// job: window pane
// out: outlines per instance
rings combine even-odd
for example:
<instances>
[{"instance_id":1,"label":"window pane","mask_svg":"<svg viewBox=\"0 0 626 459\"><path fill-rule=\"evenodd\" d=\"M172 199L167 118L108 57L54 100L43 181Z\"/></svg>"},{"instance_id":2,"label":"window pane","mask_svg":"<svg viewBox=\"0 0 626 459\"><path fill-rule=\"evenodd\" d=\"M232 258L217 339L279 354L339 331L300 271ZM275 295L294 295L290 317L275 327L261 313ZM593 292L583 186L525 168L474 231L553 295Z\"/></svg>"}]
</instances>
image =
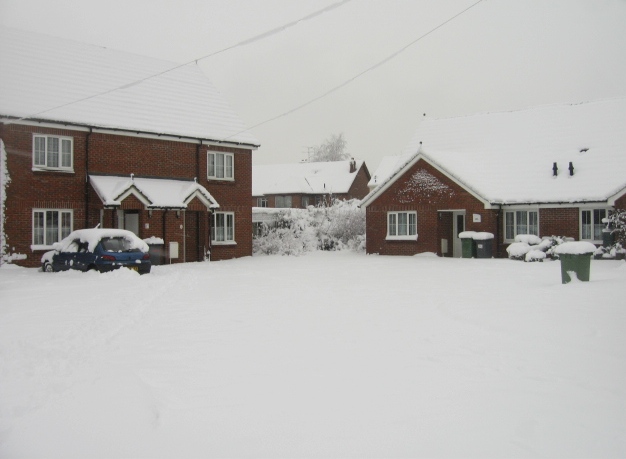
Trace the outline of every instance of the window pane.
<instances>
[{"instance_id":1,"label":"window pane","mask_svg":"<svg viewBox=\"0 0 626 459\"><path fill-rule=\"evenodd\" d=\"M415 235L417 234L416 227L416 221L417 215L412 213L410 214L409 215L409 230L408 234L411 235Z\"/></svg>"},{"instance_id":2,"label":"window pane","mask_svg":"<svg viewBox=\"0 0 626 459\"><path fill-rule=\"evenodd\" d=\"M292 197L290 196L285 196L285 207L290 208L292 207Z\"/></svg>"},{"instance_id":3,"label":"window pane","mask_svg":"<svg viewBox=\"0 0 626 459\"><path fill-rule=\"evenodd\" d=\"M523 234L528 234L528 230L527 213L526 211L517 211L516 214L516 235Z\"/></svg>"},{"instance_id":4,"label":"window pane","mask_svg":"<svg viewBox=\"0 0 626 459\"><path fill-rule=\"evenodd\" d=\"M226 163L225 168L225 172L224 176L227 178L233 178L233 156L231 155L224 155L225 157Z\"/></svg>"},{"instance_id":5,"label":"window pane","mask_svg":"<svg viewBox=\"0 0 626 459\"><path fill-rule=\"evenodd\" d=\"M61 230L61 239L62 239L66 237L71 233L72 227L72 218L71 220L72 215L71 212L62 212L61 215L62 215Z\"/></svg>"},{"instance_id":6,"label":"window pane","mask_svg":"<svg viewBox=\"0 0 626 459\"><path fill-rule=\"evenodd\" d=\"M506 212L505 215L505 238L509 240L514 239L515 234L514 231L515 227L514 226L514 213L512 212Z\"/></svg>"},{"instance_id":7,"label":"window pane","mask_svg":"<svg viewBox=\"0 0 626 459\"><path fill-rule=\"evenodd\" d=\"M581 214L582 226L581 231L582 229L581 239L591 239L591 215L592 217L591 211L587 210L583 210Z\"/></svg>"},{"instance_id":8,"label":"window pane","mask_svg":"<svg viewBox=\"0 0 626 459\"><path fill-rule=\"evenodd\" d=\"M397 235L396 220L396 214L389 214L388 219L388 233L391 237Z\"/></svg>"},{"instance_id":9,"label":"window pane","mask_svg":"<svg viewBox=\"0 0 626 459\"><path fill-rule=\"evenodd\" d=\"M602 240L602 231L605 225L601 222L606 216L606 209L596 209L593 211L594 225L594 240Z\"/></svg>"},{"instance_id":10,"label":"window pane","mask_svg":"<svg viewBox=\"0 0 626 459\"><path fill-rule=\"evenodd\" d=\"M216 175L214 175L218 178L223 178L224 176L224 155L222 154L216 154L216 162L215 169Z\"/></svg>"},{"instance_id":11,"label":"window pane","mask_svg":"<svg viewBox=\"0 0 626 459\"><path fill-rule=\"evenodd\" d=\"M46 140L45 137L38 136L34 138L34 164L40 166L45 166L45 144Z\"/></svg>"},{"instance_id":12,"label":"window pane","mask_svg":"<svg viewBox=\"0 0 626 459\"><path fill-rule=\"evenodd\" d=\"M407 235L407 229L408 231L407 224L407 213L398 213L398 235L403 236Z\"/></svg>"},{"instance_id":13,"label":"window pane","mask_svg":"<svg viewBox=\"0 0 626 459\"><path fill-rule=\"evenodd\" d=\"M536 212L528 212L528 216L529 222L528 229L529 233L528 234L538 235L539 234L538 229L538 213Z\"/></svg>"},{"instance_id":14,"label":"window pane","mask_svg":"<svg viewBox=\"0 0 626 459\"><path fill-rule=\"evenodd\" d=\"M66 167L68 168L72 167L71 143L71 141L67 139L61 139L62 163L62 167Z\"/></svg>"},{"instance_id":15,"label":"window pane","mask_svg":"<svg viewBox=\"0 0 626 459\"><path fill-rule=\"evenodd\" d=\"M54 137L47 137L47 167L59 167L59 139Z\"/></svg>"},{"instance_id":16,"label":"window pane","mask_svg":"<svg viewBox=\"0 0 626 459\"><path fill-rule=\"evenodd\" d=\"M45 245L51 245L55 242L58 242L59 230L59 213L56 211L46 211L45 232Z\"/></svg>"},{"instance_id":17,"label":"window pane","mask_svg":"<svg viewBox=\"0 0 626 459\"><path fill-rule=\"evenodd\" d=\"M44 212L34 212L33 227L33 245L44 245Z\"/></svg>"},{"instance_id":18,"label":"window pane","mask_svg":"<svg viewBox=\"0 0 626 459\"><path fill-rule=\"evenodd\" d=\"M208 156L208 176L211 177L215 177L215 154L209 153Z\"/></svg>"},{"instance_id":19,"label":"window pane","mask_svg":"<svg viewBox=\"0 0 626 459\"><path fill-rule=\"evenodd\" d=\"M234 241L234 215L232 214L227 214L226 217L226 240L229 241Z\"/></svg>"}]
</instances>

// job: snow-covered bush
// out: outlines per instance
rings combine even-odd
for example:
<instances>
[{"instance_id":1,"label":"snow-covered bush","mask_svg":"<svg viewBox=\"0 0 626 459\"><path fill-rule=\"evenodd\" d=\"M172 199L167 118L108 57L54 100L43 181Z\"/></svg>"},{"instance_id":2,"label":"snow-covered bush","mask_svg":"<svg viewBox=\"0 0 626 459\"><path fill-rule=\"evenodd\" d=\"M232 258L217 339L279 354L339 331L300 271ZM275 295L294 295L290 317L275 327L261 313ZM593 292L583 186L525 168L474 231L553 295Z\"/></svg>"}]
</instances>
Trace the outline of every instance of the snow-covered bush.
<instances>
[{"instance_id":1,"label":"snow-covered bush","mask_svg":"<svg viewBox=\"0 0 626 459\"><path fill-rule=\"evenodd\" d=\"M333 205L310 206L306 209L286 209L279 211L275 224L266 226L262 232L253 239L253 254L263 254L298 255L315 250L339 250L348 249L358 251L363 251L365 246L365 210L358 208L359 200L350 201L334 201Z\"/></svg>"},{"instance_id":2,"label":"snow-covered bush","mask_svg":"<svg viewBox=\"0 0 626 459\"><path fill-rule=\"evenodd\" d=\"M515 242L509 245L507 251L509 258L517 260L532 261L541 261L546 258L557 259L559 258L555 250L558 246L565 242L573 240L572 238L557 236L553 236L540 238L535 235L530 235L522 234L515 237Z\"/></svg>"},{"instance_id":3,"label":"snow-covered bush","mask_svg":"<svg viewBox=\"0 0 626 459\"><path fill-rule=\"evenodd\" d=\"M608 220L609 228L611 228L613 233L615 237L615 241L621 244L622 247L626 247L626 210L622 209L618 209L611 213L607 219Z\"/></svg>"}]
</instances>

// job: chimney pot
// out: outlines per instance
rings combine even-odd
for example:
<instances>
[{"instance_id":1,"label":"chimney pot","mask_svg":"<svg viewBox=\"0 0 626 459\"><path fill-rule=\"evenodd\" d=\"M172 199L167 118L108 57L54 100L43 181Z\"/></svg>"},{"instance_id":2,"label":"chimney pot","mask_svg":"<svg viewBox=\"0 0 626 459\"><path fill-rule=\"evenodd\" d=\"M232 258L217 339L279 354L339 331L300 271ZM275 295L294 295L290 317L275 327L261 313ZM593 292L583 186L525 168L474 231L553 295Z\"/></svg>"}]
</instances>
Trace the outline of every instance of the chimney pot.
<instances>
[{"instance_id":1,"label":"chimney pot","mask_svg":"<svg viewBox=\"0 0 626 459\"><path fill-rule=\"evenodd\" d=\"M555 161L553 164L553 169L552 167L553 172L553 176L557 176L558 174L558 169L557 164Z\"/></svg>"},{"instance_id":2,"label":"chimney pot","mask_svg":"<svg viewBox=\"0 0 626 459\"><path fill-rule=\"evenodd\" d=\"M570 176L573 176L574 174L574 167L572 162L569 162L569 170Z\"/></svg>"}]
</instances>

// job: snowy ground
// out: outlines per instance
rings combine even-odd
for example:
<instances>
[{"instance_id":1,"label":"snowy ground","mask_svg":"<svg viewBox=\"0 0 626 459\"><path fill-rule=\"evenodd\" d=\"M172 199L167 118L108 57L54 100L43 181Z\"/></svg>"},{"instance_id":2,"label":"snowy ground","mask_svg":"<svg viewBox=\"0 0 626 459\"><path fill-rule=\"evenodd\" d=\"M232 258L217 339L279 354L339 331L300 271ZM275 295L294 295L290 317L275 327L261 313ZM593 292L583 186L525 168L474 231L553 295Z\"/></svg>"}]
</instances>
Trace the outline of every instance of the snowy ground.
<instances>
[{"instance_id":1,"label":"snowy ground","mask_svg":"<svg viewBox=\"0 0 626 459\"><path fill-rule=\"evenodd\" d=\"M591 282L561 285L559 262L527 263L504 260L451 260L432 256L386 257L347 253L314 253L299 257L256 257L230 261L157 267L146 277L126 270L105 274L72 272L51 274L5 265L0 270L0 457L20 458L217 457L624 457L626 453L626 262L592 261Z\"/></svg>"}]
</instances>

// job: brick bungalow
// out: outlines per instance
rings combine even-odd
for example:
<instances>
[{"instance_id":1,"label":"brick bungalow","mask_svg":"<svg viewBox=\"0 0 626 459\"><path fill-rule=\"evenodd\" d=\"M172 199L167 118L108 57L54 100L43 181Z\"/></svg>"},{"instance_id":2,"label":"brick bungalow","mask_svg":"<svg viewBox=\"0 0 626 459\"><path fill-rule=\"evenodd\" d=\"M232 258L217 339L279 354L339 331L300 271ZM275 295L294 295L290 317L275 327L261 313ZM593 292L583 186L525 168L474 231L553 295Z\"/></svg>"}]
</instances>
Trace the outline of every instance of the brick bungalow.
<instances>
[{"instance_id":1,"label":"brick bungalow","mask_svg":"<svg viewBox=\"0 0 626 459\"><path fill-rule=\"evenodd\" d=\"M250 198L252 191L252 153L259 145L196 64L178 67L175 63L66 40L2 27L0 31L0 172L2 200L0 226L2 260L30 267L39 266L41 255L72 230L97 226L129 229L142 238L155 238L164 245L164 262L200 261L209 257L215 260L252 255L252 227Z\"/></svg>"},{"instance_id":2,"label":"brick bungalow","mask_svg":"<svg viewBox=\"0 0 626 459\"><path fill-rule=\"evenodd\" d=\"M366 208L366 252L393 255L412 255L425 252L433 252L446 257L461 257L461 240L457 237L461 231L491 232L494 236L494 256L506 256L506 248L518 234L533 234L541 237L556 235L602 244L602 219L612 210L626 208L626 99L621 98L573 105L554 105L510 112L483 114L447 119L425 119L401 156L396 157L392 168L388 157L374 174L377 182L361 204Z\"/></svg>"},{"instance_id":3,"label":"brick bungalow","mask_svg":"<svg viewBox=\"0 0 626 459\"><path fill-rule=\"evenodd\" d=\"M343 200L356 199L361 199L369 193L368 182L371 177L364 160L353 160L347 161L321 162L305 162L289 164L261 165L253 167L252 206L257 207L282 208L305 208L310 205L317 205L324 201L328 202L330 198Z\"/></svg>"}]
</instances>

